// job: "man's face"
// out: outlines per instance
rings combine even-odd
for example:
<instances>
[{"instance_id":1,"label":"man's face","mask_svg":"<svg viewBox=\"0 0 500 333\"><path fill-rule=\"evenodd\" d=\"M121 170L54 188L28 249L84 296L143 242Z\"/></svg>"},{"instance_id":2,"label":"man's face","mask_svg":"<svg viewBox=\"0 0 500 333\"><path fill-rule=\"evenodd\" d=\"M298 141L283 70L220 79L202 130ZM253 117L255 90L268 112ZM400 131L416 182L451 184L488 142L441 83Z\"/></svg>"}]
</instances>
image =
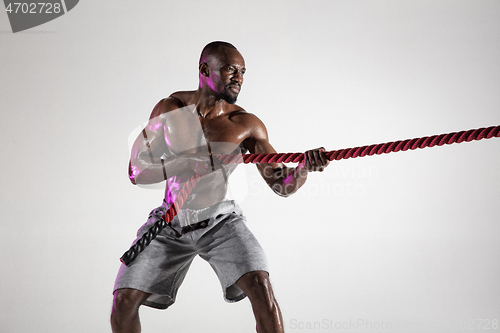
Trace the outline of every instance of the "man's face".
<instances>
[{"instance_id":1,"label":"man's face","mask_svg":"<svg viewBox=\"0 0 500 333\"><path fill-rule=\"evenodd\" d=\"M244 59L238 51L234 49L225 47L221 47L219 50L219 54L211 59L209 66L211 69L209 79L209 84L215 92L219 94L222 99L231 104L235 103L239 94L243 81L243 76L246 70Z\"/></svg>"}]
</instances>

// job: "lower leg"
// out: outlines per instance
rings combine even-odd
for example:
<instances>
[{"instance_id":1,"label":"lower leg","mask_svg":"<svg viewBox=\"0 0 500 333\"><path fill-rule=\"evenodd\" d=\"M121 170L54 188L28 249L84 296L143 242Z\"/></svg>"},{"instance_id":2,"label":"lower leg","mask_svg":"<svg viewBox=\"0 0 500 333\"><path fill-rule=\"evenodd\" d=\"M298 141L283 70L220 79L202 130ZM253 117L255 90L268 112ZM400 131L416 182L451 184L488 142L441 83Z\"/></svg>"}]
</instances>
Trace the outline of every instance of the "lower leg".
<instances>
[{"instance_id":1,"label":"lower leg","mask_svg":"<svg viewBox=\"0 0 500 333\"><path fill-rule=\"evenodd\" d=\"M140 291L132 289L121 289L119 290L115 291L111 316L112 333L141 333L141 327L138 310L140 305L148 298L150 294Z\"/></svg>"},{"instance_id":2,"label":"lower leg","mask_svg":"<svg viewBox=\"0 0 500 333\"><path fill-rule=\"evenodd\" d=\"M274 298L272 305L269 309L262 309L258 304L257 306L253 305L252 306L256 320L257 325L256 329L257 333L283 333L284 331L282 315L278 305Z\"/></svg>"},{"instance_id":3,"label":"lower leg","mask_svg":"<svg viewBox=\"0 0 500 333\"><path fill-rule=\"evenodd\" d=\"M282 315L276 300L269 280L268 273L263 271L258 271L256 272L251 272L246 274L237 281L238 286L242 289L249 298L251 302L253 311L257 322L257 333L284 333Z\"/></svg>"}]
</instances>

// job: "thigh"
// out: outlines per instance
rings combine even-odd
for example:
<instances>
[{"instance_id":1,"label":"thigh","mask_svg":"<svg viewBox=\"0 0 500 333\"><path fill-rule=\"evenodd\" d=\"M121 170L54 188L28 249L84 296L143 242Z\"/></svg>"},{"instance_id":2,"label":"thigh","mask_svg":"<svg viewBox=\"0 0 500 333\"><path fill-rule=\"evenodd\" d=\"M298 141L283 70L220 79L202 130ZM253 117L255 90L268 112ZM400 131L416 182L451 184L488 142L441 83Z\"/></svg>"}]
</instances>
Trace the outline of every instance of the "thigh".
<instances>
[{"instance_id":1,"label":"thigh","mask_svg":"<svg viewBox=\"0 0 500 333\"><path fill-rule=\"evenodd\" d=\"M261 246L255 237L247 227L243 216L235 213L226 214L224 221L219 225L215 227L202 237L203 242L205 245L200 253L201 257L209 262L219 278L222 287L225 293L226 300L233 301L242 299L245 295L236 284L236 281L242 277L245 273L256 271L268 271L268 265L266 256Z\"/></svg>"},{"instance_id":2,"label":"thigh","mask_svg":"<svg viewBox=\"0 0 500 333\"><path fill-rule=\"evenodd\" d=\"M129 266L121 265L115 282L114 291L119 290L132 289L150 294L149 299L143 304L157 308L164 309L174 303L177 291L183 280L187 272L192 261L196 255L196 249L188 242L175 238L169 234L169 228L164 228L137 257ZM162 215L164 208L161 207L152 211L146 224L141 227L138 232L137 239L139 239Z\"/></svg>"}]
</instances>

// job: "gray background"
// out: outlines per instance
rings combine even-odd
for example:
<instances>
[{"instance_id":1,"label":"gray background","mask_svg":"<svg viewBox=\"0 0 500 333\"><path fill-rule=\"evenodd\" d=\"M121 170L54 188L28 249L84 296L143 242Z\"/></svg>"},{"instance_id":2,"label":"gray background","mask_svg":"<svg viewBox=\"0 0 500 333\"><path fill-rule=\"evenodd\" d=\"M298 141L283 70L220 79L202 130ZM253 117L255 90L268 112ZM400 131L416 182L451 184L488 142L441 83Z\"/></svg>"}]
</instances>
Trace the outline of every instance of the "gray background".
<instances>
[{"instance_id":1,"label":"gray background","mask_svg":"<svg viewBox=\"0 0 500 333\"><path fill-rule=\"evenodd\" d=\"M157 101L175 91L197 88L197 62L202 46L215 39L233 42L245 56L248 72L238 103L265 122L273 145L280 152L297 151L323 146L330 150L500 124L500 1L251 1L86 1L80 2L71 12L49 23L12 35L5 11L0 13L1 205L0 332L109 332L111 293L121 254L127 249L150 210L161 202L161 191L136 188L128 182L129 135L146 120ZM236 177L233 195L239 199L252 229L268 253L272 269L271 275L288 332L334 331L336 322L344 325L345 331L369 331L388 332L387 323L404 325L398 331L457 332L469 320L489 319L491 323L475 321L476 329L492 332L491 320L500 318L499 203L500 195L500 138L477 142L333 162L323 174L314 174L296 196L286 199L273 195L258 175L254 166L244 166ZM255 325L248 300L228 305L222 299L219 283L208 264L196 259L175 304L167 311L141 309L144 332L253 332ZM312 331L305 328L319 321L323 326Z\"/></svg>"}]
</instances>

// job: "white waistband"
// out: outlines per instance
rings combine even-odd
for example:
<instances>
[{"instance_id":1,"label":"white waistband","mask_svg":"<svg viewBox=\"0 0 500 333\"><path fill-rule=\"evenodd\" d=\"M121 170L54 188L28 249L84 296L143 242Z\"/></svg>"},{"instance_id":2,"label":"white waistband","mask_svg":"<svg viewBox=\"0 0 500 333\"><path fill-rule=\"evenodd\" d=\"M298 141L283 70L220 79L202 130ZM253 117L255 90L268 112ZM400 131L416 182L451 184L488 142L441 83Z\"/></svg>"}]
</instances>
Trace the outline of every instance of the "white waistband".
<instances>
[{"instance_id":1,"label":"white waistband","mask_svg":"<svg viewBox=\"0 0 500 333\"><path fill-rule=\"evenodd\" d=\"M183 208L179 210L176 217L178 218L181 227L187 226L205 220L215 217L222 214L226 214L232 212L242 214L241 208L237 204L234 200L224 200L215 204L201 209L197 209ZM171 206L164 201L162 205L167 209Z\"/></svg>"}]
</instances>

